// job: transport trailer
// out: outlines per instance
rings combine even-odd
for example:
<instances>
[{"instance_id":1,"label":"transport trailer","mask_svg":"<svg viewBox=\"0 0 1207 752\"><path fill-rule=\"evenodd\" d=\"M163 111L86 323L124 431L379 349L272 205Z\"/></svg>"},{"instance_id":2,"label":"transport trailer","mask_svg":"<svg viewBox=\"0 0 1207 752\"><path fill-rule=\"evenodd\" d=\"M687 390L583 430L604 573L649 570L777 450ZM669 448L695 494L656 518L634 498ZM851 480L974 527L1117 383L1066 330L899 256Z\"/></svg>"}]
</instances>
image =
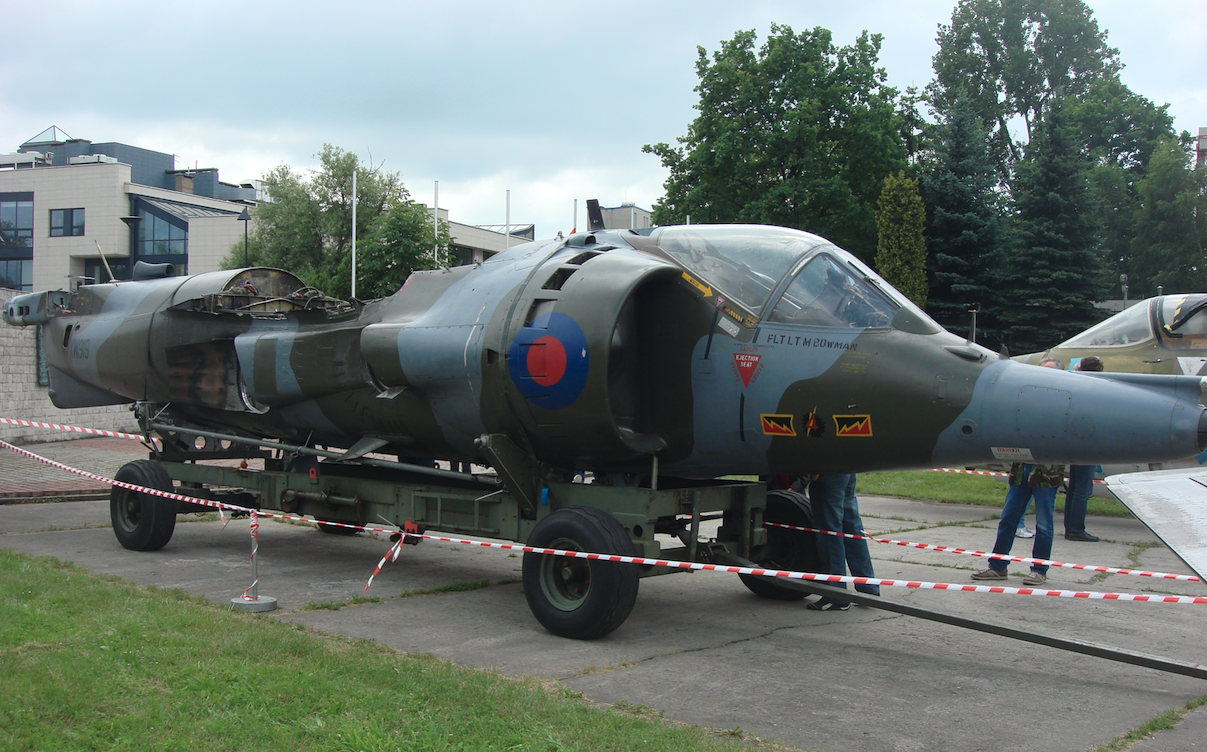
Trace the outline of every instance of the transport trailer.
<instances>
[{"instance_id":1,"label":"transport trailer","mask_svg":"<svg viewBox=\"0 0 1207 752\"><path fill-rule=\"evenodd\" d=\"M115 478L128 483L256 510L314 517L315 521L355 526L395 525L401 534L429 532L500 539L537 547L705 563L752 564L789 568L816 563L812 534L764 527L764 520L809 525L809 512L802 498L766 491L762 482L663 480L673 485L659 485L653 474L636 485L611 485L601 477L588 482L535 481L524 476L527 469L501 461L499 472L454 471L261 440L153 422L148 426L160 439L161 450L121 468ZM525 552L523 562L523 585L532 614L552 633L568 638L589 639L606 635L625 621L636 600L639 578L670 573L678 569ZM209 512L209 507L114 487L111 493L112 526L121 545L130 550L158 550L170 541L178 514ZM793 600L806 594L758 576L742 576L748 587L760 596ZM488 454L506 454L495 436L481 438ZM332 534L356 534L355 527L318 524L319 529ZM715 536L701 541L701 524L720 520ZM263 460L263 469L254 469L233 461ZM671 537L674 546L665 548L658 535ZM534 493L521 490L528 480Z\"/></svg>"}]
</instances>

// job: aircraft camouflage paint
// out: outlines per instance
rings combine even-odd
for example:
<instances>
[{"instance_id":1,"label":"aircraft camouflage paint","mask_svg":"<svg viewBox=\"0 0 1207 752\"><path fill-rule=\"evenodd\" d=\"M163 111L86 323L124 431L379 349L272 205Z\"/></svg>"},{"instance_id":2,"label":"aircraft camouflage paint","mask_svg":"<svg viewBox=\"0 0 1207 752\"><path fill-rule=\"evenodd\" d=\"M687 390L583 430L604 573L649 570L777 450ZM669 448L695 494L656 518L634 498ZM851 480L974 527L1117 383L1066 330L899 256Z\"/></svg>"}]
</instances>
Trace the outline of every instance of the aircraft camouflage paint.
<instances>
[{"instance_id":1,"label":"aircraft camouflage paint","mask_svg":"<svg viewBox=\"0 0 1207 752\"><path fill-rule=\"evenodd\" d=\"M1081 359L1092 355L1100 358L1107 372L1174 374L1198 376L1207 374L1207 294L1179 294L1153 297L1137 303L1045 352L1019 356L1014 359L1025 363L1038 364L1043 357L1059 358L1071 371Z\"/></svg>"},{"instance_id":2,"label":"aircraft camouflage paint","mask_svg":"<svg viewBox=\"0 0 1207 752\"><path fill-rule=\"evenodd\" d=\"M137 280L15 296L3 311L7 324L43 326L52 401L62 408L141 401L159 404L176 423L321 445L397 454L401 458L491 462L480 437L501 434L555 476L588 469L617 483L634 483L656 457L664 474L688 478L934 467L1011 460L1079 463L1160 461L1199 453L1207 441L1199 378L1073 374L1016 363L946 332L857 259L816 235L771 226L713 225L583 233L515 247L478 265L416 273L391 297L366 303L328 299L286 271L255 268L178 277L144 264Z\"/></svg>"}]
</instances>

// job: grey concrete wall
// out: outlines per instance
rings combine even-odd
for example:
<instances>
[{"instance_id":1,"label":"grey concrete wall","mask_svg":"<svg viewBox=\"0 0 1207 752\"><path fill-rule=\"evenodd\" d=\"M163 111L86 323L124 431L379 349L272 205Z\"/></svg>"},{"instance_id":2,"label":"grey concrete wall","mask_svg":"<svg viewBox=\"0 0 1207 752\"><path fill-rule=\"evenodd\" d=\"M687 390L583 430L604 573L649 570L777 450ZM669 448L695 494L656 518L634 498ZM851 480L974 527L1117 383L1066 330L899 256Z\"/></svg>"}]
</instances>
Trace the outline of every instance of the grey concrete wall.
<instances>
[{"instance_id":1,"label":"grey concrete wall","mask_svg":"<svg viewBox=\"0 0 1207 752\"><path fill-rule=\"evenodd\" d=\"M55 407L47 395L47 387L37 385L36 327L11 327L0 323L0 417L120 431L137 432L137 425L127 405L62 410ZM54 441L82 438L80 433L0 425L0 440L18 444L42 441ZM0 288L0 306L19 292Z\"/></svg>"}]
</instances>

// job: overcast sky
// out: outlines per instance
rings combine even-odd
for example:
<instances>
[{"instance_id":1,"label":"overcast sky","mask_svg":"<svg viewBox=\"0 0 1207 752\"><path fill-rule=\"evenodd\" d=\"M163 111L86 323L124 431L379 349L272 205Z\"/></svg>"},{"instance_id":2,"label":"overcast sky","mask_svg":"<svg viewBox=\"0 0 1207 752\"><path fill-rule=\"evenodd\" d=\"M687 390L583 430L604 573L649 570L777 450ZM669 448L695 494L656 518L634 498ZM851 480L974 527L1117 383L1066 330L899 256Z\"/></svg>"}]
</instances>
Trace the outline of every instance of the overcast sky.
<instances>
[{"instance_id":1,"label":"overcast sky","mask_svg":"<svg viewBox=\"0 0 1207 752\"><path fill-rule=\"evenodd\" d=\"M597 197L605 207L631 202L648 209L661 194L665 171L641 146L682 136L694 114L696 45L713 51L740 29L755 29L763 40L773 21L799 30L820 26L832 29L836 43L848 44L864 29L885 35L880 61L894 87L928 84L938 24L949 22L954 0L912 2L780 0L591 3L530 1L358 2L212 2L57 0L52 11L33 3L5 3L6 37L0 48L0 153L10 151L52 124L76 138L127 143L177 155L177 166L217 167L224 182L245 182L282 163L308 169L323 143L332 143L401 174L414 199L431 204L434 180L440 182L440 204L454 221L470 224L504 223L506 190L510 188L512 223L536 222L538 238L570 229L574 198L579 199L579 225L585 224L584 199ZM1122 59L1124 83L1159 104L1168 102L1179 131L1207 126L1207 3L1202 0L1104 0L1088 3Z\"/></svg>"}]
</instances>

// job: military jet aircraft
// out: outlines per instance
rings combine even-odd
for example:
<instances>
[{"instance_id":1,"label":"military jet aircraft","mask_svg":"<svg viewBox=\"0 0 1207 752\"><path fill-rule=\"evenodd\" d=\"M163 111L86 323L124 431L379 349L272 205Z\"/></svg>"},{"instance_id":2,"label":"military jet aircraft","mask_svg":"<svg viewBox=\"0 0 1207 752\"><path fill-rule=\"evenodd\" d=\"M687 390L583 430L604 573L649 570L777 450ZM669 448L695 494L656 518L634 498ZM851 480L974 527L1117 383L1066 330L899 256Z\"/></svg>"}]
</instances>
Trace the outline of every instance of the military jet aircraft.
<instances>
[{"instance_id":1,"label":"military jet aircraft","mask_svg":"<svg viewBox=\"0 0 1207 752\"><path fill-rule=\"evenodd\" d=\"M1015 357L1018 362L1037 364L1045 357L1053 357L1061 361L1068 370L1074 370L1082 359L1089 356L1098 356L1107 372L1207 376L1207 294L1177 294L1160 296L1143 300L1046 351ZM1165 462L1111 463L1100 470L1099 476L1188 467L1201 467L1207 460L1207 453L1197 453ZM1095 486L1095 494L1105 496L1118 496L1102 486Z\"/></svg>"},{"instance_id":2,"label":"military jet aircraft","mask_svg":"<svg viewBox=\"0 0 1207 752\"><path fill-rule=\"evenodd\" d=\"M1162 461L1207 449L1207 412L1200 403L1202 378L1112 373L1096 378L1020 364L948 333L859 260L817 235L766 225L696 225L590 232L517 246L478 265L417 272L393 296L368 302L331 299L283 269L252 268L177 277L166 266L136 265L133 280L15 296L2 311L7 324L43 326L52 401L63 408L134 402L144 429L166 439L154 462L139 460L122 468L117 479L166 490L179 480L193 496L243 489L237 502L358 525L385 517L405 531L426 528L525 541L531 546L809 570L814 536L764 526L764 521L809 524L808 506L720 476L850 472L1013 461L1092 463ZM625 620L637 595L638 566L525 553L525 595L539 622L558 635L587 639L608 633ZM151 495L115 488L111 504L115 535L126 548L151 551L168 543L179 508ZM195 461L224 456L230 439L269 443L263 472L248 473ZM492 465L503 488L483 494L483 478L430 468L433 460ZM766 598L800 597L804 594L755 575L742 575L749 589ZM723 519L715 539L700 541L698 533L703 519ZM684 548L665 550L657 535L679 537ZM575 483L590 470L594 483Z\"/></svg>"},{"instance_id":3,"label":"military jet aircraft","mask_svg":"<svg viewBox=\"0 0 1207 752\"><path fill-rule=\"evenodd\" d=\"M178 277L146 264L129 281L14 297L3 312L6 323L44 326L51 399L61 408L142 401L158 404L181 423L333 447L363 446L409 458L490 462L479 441L486 434L504 434L540 463L566 472L643 473L655 455L667 475L687 477L915 468L1015 459L1087 463L1170 459L1203 451L1207 430L1197 379L1091 378L1018 364L946 332L855 257L815 235L774 226L695 225L587 233L519 246L475 266L417 272L392 296L367 303L329 299L284 270L254 268ZM1190 310L1167 303L1162 337L1178 336Z\"/></svg>"},{"instance_id":4,"label":"military jet aircraft","mask_svg":"<svg viewBox=\"0 0 1207 752\"><path fill-rule=\"evenodd\" d=\"M1102 360L1107 372L1207 375L1207 294L1179 294L1153 297L1139 302L1045 352L1018 356L1020 362L1036 364L1044 357L1058 358L1071 371L1083 357L1096 356Z\"/></svg>"}]
</instances>

